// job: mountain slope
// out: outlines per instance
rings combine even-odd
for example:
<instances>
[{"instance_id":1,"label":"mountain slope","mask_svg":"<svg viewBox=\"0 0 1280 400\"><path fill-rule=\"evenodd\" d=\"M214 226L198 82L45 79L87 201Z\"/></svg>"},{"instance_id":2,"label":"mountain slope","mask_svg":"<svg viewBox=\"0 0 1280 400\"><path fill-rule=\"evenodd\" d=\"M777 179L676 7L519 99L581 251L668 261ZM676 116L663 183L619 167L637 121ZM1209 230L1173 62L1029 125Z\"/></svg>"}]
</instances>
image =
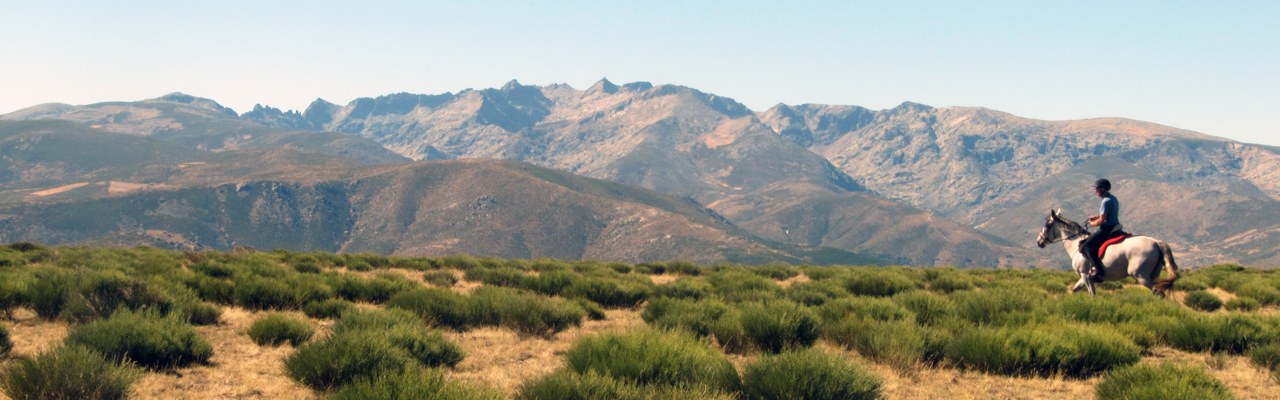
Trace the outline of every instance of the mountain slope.
<instances>
[{"instance_id":1,"label":"mountain slope","mask_svg":"<svg viewBox=\"0 0 1280 400\"><path fill-rule=\"evenodd\" d=\"M145 136L201 150L215 151L267 147L291 146L302 150L351 158L370 164L401 162L408 160L371 141L355 136L332 132L315 132L293 131L267 127L242 120L233 110L221 106L211 100L178 93L173 93L159 98L135 102L111 102L80 106L57 104L40 105L0 116L0 120L63 120L79 122L104 131Z\"/></svg>"},{"instance_id":2,"label":"mountain slope","mask_svg":"<svg viewBox=\"0 0 1280 400\"><path fill-rule=\"evenodd\" d=\"M859 264L879 262L874 258L833 249L811 248L766 242L741 230L689 199L513 162L492 160L455 160L367 167L340 158L284 149L222 152L199 163L180 164L162 187L136 187L126 192L113 192L100 183L90 182L71 190L44 196L27 196L0 206L0 240L51 243L145 244L186 249L226 249L236 246L412 255L444 255L460 253L513 258L544 257L630 261L681 259L710 263L719 261Z\"/></svg>"},{"instance_id":3,"label":"mountain slope","mask_svg":"<svg viewBox=\"0 0 1280 400\"><path fill-rule=\"evenodd\" d=\"M708 206L751 232L772 240L814 246L827 244L877 254L897 262L920 265L992 266L1003 265L1043 263L1044 258L1007 242L946 221L930 218L908 221L890 216L873 225L855 218L825 215L826 209L805 206L804 200L835 204L843 214L867 214L874 210L920 214L869 192L822 157L773 132L748 109L734 100L675 85L656 86L641 82L618 86L604 80L582 92L565 85L527 86L512 82L499 89L471 90L432 96L401 94L358 100L341 107L318 100L302 114L267 111L249 118L262 124L340 131L365 136L414 159L467 158L496 158L522 161L578 174L690 197ZM782 219L823 220L832 227L801 236L783 234L776 228ZM957 256L965 252L913 250L967 247L989 256Z\"/></svg>"}]
</instances>

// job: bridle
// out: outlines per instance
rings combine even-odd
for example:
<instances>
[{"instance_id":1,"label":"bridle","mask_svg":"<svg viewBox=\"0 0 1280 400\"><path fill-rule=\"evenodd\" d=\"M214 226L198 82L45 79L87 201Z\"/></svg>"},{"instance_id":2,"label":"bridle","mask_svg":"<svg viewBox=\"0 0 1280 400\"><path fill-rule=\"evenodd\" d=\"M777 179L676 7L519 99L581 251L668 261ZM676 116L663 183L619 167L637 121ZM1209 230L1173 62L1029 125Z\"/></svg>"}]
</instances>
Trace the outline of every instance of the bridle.
<instances>
[{"instance_id":1,"label":"bridle","mask_svg":"<svg viewBox=\"0 0 1280 400\"><path fill-rule=\"evenodd\" d=\"M1047 222L1042 232L1038 234L1039 243L1039 247L1043 247L1047 245L1063 241L1074 240L1077 238L1089 235L1088 229L1084 229L1079 232L1068 236L1056 235L1058 237L1051 239L1047 239L1044 234L1044 230L1048 230L1050 226L1054 226L1060 233L1065 233L1064 229L1058 227L1059 224L1063 225L1067 225L1066 221L1059 220L1056 216L1051 216L1049 222Z\"/></svg>"}]
</instances>

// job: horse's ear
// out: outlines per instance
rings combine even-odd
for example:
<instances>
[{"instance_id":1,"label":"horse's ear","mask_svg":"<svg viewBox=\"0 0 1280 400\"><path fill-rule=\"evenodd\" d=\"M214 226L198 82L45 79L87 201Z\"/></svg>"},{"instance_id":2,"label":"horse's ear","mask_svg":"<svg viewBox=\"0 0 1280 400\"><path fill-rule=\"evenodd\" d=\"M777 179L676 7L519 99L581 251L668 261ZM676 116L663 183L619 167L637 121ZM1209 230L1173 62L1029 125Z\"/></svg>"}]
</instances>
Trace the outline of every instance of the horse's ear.
<instances>
[{"instance_id":1,"label":"horse's ear","mask_svg":"<svg viewBox=\"0 0 1280 400\"><path fill-rule=\"evenodd\" d=\"M1053 214L1060 217L1061 209L1055 209L1057 210L1053 210Z\"/></svg>"}]
</instances>

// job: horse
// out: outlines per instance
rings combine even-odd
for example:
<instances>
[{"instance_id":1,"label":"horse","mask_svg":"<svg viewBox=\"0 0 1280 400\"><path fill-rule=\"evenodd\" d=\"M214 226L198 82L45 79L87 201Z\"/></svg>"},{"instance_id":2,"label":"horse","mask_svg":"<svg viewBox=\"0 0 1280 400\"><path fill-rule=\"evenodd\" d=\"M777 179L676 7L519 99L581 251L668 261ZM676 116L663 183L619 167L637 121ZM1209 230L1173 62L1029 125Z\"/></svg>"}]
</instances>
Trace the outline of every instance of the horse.
<instances>
[{"instance_id":1,"label":"horse","mask_svg":"<svg viewBox=\"0 0 1280 400\"><path fill-rule=\"evenodd\" d=\"M1110 245L1102 259L1104 270L1103 281L1119 281L1130 275L1162 299L1179 277L1178 268L1168 243L1145 236L1131 236L1122 242ZM1086 286L1091 296L1096 295L1095 286L1089 276L1088 263L1085 257L1080 251L1080 244L1089 234L1086 228L1075 222L1062 218L1059 210L1052 209L1038 238L1037 245L1042 248L1051 243L1062 241L1072 261L1073 270L1082 278L1070 289L1074 293ZM1163 264L1168 276L1159 280L1160 264Z\"/></svg>"}]
</instances>

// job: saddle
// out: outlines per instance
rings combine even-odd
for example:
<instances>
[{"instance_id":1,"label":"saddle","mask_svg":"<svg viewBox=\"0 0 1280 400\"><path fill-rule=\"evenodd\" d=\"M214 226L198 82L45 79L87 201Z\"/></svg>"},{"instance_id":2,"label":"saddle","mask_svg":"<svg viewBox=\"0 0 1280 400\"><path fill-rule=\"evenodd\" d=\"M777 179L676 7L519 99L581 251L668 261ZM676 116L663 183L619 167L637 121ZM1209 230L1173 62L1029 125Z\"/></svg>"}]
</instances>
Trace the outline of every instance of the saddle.
<instances>
[{"instance_id":1,"label":"saddle","mask_svg":"<svg viewBox=\"0 0 1280 400\"><path fill-rule=\"evenodd\" d=\"M1107 249L1110 245L1119 243L1132 236L1131 234L1119 230L1112 232L1111 237L1099 246L1098 255L1099 259L1102 259Z\"/></svg>"}]
</instances>

